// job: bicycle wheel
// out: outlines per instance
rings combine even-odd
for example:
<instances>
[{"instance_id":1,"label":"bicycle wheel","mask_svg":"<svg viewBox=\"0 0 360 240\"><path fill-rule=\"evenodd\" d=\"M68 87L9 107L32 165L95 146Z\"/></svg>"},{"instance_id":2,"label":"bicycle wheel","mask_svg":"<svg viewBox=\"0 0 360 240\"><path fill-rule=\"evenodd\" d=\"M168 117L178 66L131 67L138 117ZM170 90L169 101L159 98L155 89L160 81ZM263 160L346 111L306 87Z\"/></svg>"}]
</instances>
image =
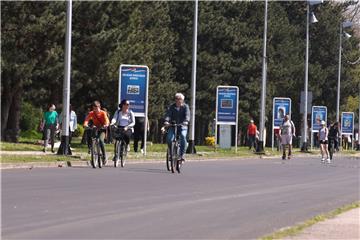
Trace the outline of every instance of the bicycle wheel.
<instances>
[{"instance_id":1,"label":"bicycle wheel","mask_svg":"<svg viewBox=\"0 0 360 240\"><path fill-rule=\"evenodd\" d=\"M92 141L91 150L91 166L94 168L98 167L97 166L97 158L98 154L96 146L96 141L94 140Z\"/></svg>"},{"instance_id":2,"label":"bicycle wheel","mask_svg":"<svg viewBox=\"0 0 360 240\"><path fill-rule=\"evenodd\" d=\"M117 156L115 160L114 161L114 167L118 167L120 152L121 151L120 146L121 145L120 141L116 140L115 144L116 148L116 156Z\"/></svg>"},{"instance_id":3,"label":"bicycle wheel","mask_svg":"<svg viewBox=\"0 0 360 240\"><path fill-rule=\"evenodd\" d=\"M121 159L121 167L124 167L125 165L125 163L127 152L125 141L124 143L122 140L121 145L120 157Z\"/></svg>"},{"instance_id":4,"label":"bicycle wheel","mask_svg":"<svg viewBox=\"0 0 360 240\"><path fill-rule=\"evenodd\" d=\"M171 172L174 173L176 168L178 157L177 150L177 146L176 142L172 142L171 153L172 151L171 158Z\"/></svg>"},{"instance_id":5,"label":"bicycle wheel","mask_svg":"<svg viewBox=\"0 0 360 240\"><path fill-rule=\"evenodd\" d=\"M97 161L98 159L98 167L101 168L102 168L103 163L102 160L102 154L100 146L98 140L96 145L97 149L98 155Z\"/></svg>"},{"instance_id":6,"label":"bicycle wheel","mask_svg":"<svg viewBox=\"0 0 360 240\"><path fill-rule=\"evenodd\" d=\"M170 171L171 171L171 157L170 150L168 147L166 155L166 162L167 170Z\"/></svg>"}]
</instances>

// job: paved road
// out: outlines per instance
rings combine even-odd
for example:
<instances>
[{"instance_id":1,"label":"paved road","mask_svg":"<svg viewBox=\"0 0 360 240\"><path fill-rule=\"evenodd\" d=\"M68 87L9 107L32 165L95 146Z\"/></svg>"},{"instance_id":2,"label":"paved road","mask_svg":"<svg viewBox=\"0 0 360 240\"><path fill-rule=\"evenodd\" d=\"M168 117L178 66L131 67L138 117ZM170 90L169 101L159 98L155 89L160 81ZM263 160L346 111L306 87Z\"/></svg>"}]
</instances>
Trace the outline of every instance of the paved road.
<instances>
[{"instance_id":1,"label":"paved road","mask_svg":"<svg viewBox=\"0 0 360 240\"><path fill-rule=\"evenodd\" d=\"M123 169L108 167L101 169L93 169L86 167L34 169L2 170L2 239L9 239L151 239L251 239L259 237L284 227L293 225L316 215L359 200L359 188L360 158L344 158L331 165L321 165L318 158L296 158L283 164L280 159L251 159L219 161L186 162L182 174L171 174L166 171L165 164L129 164Z\"/></svg>"}]
</instances>

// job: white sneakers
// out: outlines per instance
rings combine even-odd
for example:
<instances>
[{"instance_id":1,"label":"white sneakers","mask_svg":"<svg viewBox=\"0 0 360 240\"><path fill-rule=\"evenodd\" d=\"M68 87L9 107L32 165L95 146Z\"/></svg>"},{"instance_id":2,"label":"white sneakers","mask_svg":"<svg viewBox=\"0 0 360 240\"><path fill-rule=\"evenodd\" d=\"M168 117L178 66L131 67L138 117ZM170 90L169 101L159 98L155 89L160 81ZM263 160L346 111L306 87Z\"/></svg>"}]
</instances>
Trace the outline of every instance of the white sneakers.
<instances>
[{"instance_id":1,"label":"white sneakers","mask_svg":"<svg viewBox=\"0 0 360 240\"><path fill-rule=\"evenodd\" d=\"M142 148L140 151L143 155L144 151Z\"/></svg>"},{"instance_id":2,"label":"white sneakers","mask_svg":"<svg viewBox=\"0 0 360 240\"><path fill-rule=\"evenodd\" d=\"M330 158L327 158L326 161L326 163L330 164L331 162ZM325 163L325 158L322 158L321 161L321 163Z\"/></svg>"}]
</instances>

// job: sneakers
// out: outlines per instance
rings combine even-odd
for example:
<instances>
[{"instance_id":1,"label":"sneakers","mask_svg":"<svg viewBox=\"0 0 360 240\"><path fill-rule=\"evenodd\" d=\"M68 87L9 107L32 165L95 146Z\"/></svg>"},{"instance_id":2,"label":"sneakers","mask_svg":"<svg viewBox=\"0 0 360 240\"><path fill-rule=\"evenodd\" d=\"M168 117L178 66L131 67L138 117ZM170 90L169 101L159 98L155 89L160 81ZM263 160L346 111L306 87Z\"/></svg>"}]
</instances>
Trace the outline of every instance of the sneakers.
<instances>
[{"instance_id":1,"label":"sneakers","mask_svg":"<svg viewBox=\"0 0 360 240\"><path fill-rule=\"evenodd\" d=\"M321 161L321 163L325 163L325 158L322 158Z\"/></svg>"},{"instance_id":2,"label":"sneakers","mask_svg":"<svg viewBox=\"0 0 360 240\"><path fill-rule=\"evenodd\" d=\"M143 154L144 154L144 150L142 149L139 151Z\"/></svg>"},{"instance_id":3,"label":"sneakers","mask_svg":"<svg viewBox=\"0 0 360 240\"><path fill-rule=\"evenodd\" d=\"M282 157L282 160L285 160L286 158L286 156L284 154Z\"/></svg>"},{"instance_id":4,"label":"sneakers","mask_svg":"<svg viewBox=\"0 0 360 240\"><path fill-rule=\"evenodd\" d=\"M330 158L327 158L326 161L329 165L331 162Z\"/></svg>"}]
</instances>

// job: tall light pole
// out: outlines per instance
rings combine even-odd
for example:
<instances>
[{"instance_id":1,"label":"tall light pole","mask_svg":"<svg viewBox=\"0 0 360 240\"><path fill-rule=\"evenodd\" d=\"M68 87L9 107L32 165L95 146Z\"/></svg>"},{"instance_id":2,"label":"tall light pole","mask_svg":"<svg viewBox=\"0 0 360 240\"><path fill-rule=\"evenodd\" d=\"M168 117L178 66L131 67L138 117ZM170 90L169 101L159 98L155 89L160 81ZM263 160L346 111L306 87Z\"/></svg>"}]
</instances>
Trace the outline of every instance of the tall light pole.
<instances>
[{"instance_id":1,"label":"tall light pole","mask_svg":"<svg viewBox=\"0 0 360 240\"><path fill-rule=\"evenodd\" d=\"M308 93L308 71L309 51L309 31L310 11L310 6L319 4L323 2L322 0L308 0L306 6L307 4L307 11L306 32L306 40L305 69L305 73L304 94L304 108L303 129L303 133L304 131L303 138L303 144L301 149L304 151L308 151L307 138L307 123ZM311 17L311 23L316 23L317 21L314 14L312 12Z\"/></svg>"},{"instance_id":2,"label":"tall light pole","mask_svg":"<svg viewBox=\"0 0 360 240\"><path fill-rule=\"evenodd\" d=\"M342 44L343 32L343 28L347 28L352 26L352 23L348 21L344 22L342 22L340 23L339 32L339 55L338 60L339 58L338 65L338 74L337 93L337 99L336 118L336 122L339 122L340 112L339 113L340 103L340 89L341 73L341 69L342 51Z\"/></svg>"},{"instance_id":3,"label":"tall light pole","mask_svg":"<svg viewBox=\"0 0 360 240\"><path fill-rule=\"evenodd\" d=\"M69 144L69 120L70 94L71 60L71 42L72 20L72 0L67 0L67 17L66 34L65 57L65 68L64 72L63 91L63 102L62 127L61 144L58 150L57 155L72 155Z\"/></svg>"},{"instance_id":4,"label":"tall light pole","mask_svg":"<svg viewBox=\"0 0 360 240\"><path fill-rule=\"evenodd\" d=\"M187 153L196 153L194 137L195 135L195 114L196 92L196 75L197 53L197 39L198 7L198 0L195 0L194 14L193 33L193 48L192 67L191 88L191 106L190 111L191 109L190 129L189 138L189 145L187 151Z\"/></svg>"},{"instance_id":5,"label":"tall light pole","mask_svg":"<svg viewBox=\"0 0 360 240\"><path fill-rule=\"evenodd\" d=\"M264 138L265 118L265 113L266 89L267 69L267 54L266 50L267 44L267 18L268 2L269 1L265 0L264 22L263 45L263 55L262 76L262 81L261 100L260 121L260 126L259 143L257 146L257 150L255 150L259 153L264 152L264 143L265 139Z\"/></svg>"}]
</instances>

